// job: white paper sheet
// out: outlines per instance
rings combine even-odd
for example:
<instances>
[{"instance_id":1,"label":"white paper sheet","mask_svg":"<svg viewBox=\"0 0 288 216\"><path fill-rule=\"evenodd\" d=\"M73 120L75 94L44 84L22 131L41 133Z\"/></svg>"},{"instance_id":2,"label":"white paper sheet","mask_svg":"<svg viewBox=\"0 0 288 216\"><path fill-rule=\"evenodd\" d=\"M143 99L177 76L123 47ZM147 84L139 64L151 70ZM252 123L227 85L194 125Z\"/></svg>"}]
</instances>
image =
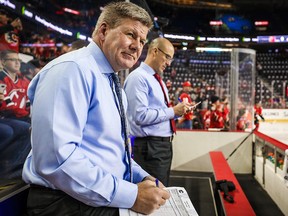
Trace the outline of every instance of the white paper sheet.
<instances>
[{"instance_id":1,"label":"white paper sheet","mask_svg":"<svg viewBox=\"0 0 288 216\"><path fill-rule=\"evenodd\" d=\"M166 201L165 205L161 206L161 208L149 215L152 216L199 216L194 207L191 201L185 188L181 187L169 187L165 188L170 192L171 197ZM119 210L120 216L144 216L143 214L137 213L129 209L121 209Z\"/></svg>"}]
</instances>

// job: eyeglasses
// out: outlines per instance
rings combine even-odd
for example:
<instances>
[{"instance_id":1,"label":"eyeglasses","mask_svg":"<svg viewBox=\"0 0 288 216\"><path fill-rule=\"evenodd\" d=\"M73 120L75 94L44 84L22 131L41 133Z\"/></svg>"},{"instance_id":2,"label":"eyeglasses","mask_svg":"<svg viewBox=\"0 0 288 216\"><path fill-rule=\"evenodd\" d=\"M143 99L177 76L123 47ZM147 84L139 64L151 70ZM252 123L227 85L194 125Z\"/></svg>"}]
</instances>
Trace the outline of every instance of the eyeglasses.
<instances>
[{"instance_id":1,"label":"eyeglasses","mask_svg":"<svg viewBox=\"0 0 288 216\"><path fill-rule=\"evenodd\" d=\"M164 52L164 51L159 48L157 48L158 50L164 54L167 61L171 63L172 63L174 59L168 54Z\"/></svg>"},{"instance_id":2,"label":"eyeglasses","mask_svg":"<svg viewBox=\"0 0 288 216\"><path fill-rule=\"evenodd\" d=\"M23 61L20 59L14 58L10 58L8 59L3 59L6 61L10 61L17 62L21 63Z\"/></svg>"}]
</instances>

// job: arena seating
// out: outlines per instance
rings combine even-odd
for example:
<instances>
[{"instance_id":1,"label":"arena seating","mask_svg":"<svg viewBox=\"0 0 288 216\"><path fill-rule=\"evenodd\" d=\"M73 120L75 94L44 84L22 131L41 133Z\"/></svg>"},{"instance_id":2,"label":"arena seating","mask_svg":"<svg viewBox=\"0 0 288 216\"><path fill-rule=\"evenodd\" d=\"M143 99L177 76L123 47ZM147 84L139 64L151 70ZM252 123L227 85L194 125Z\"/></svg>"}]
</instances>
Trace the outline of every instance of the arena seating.
<instances>
[{"instance_id":1,"label":"arena seating","mask_svg":"<svg viewBox=\"0 0 288 216\"><path fill-rule=\"evenodd\" d=\"M198 52L191 50L176 50L174 57L174 61L164 72L164 81L171 80L172 82L172 94L177 95L175 93L181 86L183 82L189 80L192 84L193 90L198 94L200 90L204 93L204 97L208 98L213 94L215 94L215 81L228 73L230 69L230 52ZM284 108L288 106L285 102L288 98L287 92L288 86L287 80L288 76L287 64L288 62L288 56L275 52L257 52L256 55L257 68L256 66L255 93L255 100L257 101L261 100L264 108ZM245 83L241 83L242 89L240 97L244 100L249 100L252 93L245 89L245 86L252 85L249 83ZM224 87L229 85L228 83L224 83Z\"/></svg>"}]
</instances>

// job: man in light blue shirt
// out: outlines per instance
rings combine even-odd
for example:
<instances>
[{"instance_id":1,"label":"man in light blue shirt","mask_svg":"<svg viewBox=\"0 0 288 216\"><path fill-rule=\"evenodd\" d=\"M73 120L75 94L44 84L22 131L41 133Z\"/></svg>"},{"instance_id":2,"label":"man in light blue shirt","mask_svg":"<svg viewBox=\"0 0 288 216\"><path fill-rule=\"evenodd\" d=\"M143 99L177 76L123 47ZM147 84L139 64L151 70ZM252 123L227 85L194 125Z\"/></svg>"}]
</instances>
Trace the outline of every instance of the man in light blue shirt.
<instances>
[{"instance_id":1,"label":"man in light blue shirt","mask_svg":"<svg viewBox=\"0 0 288 216\"><path fill-rule=\"evenodd\" d=\"M145 171L128 156L124 144L119 108L120 103L115 95L115 86L109 79L110 74L132 67L139 58L146 40L147 34L152 24L151 20L147 12L134 4L126 2L110 3L104 9L99 18L92 36L93 41L86 47L62 55L46 65L31 82L28 93L32 106L32 150L28 156L23 169L23 180L31 185L28 201L28 215L118 215L118 208L131 208L138 212L149 214L160 207L170 196L168 192L155 186L155 178L151 176ZM123 94L124 107L128 107L125 94ZM132 183L128 181L132 178L133 173ZM132 173L129 172L132 167Z\"/></svg>"},{"instance_id":2,"label":"man in light blue shirt","mask_svg":"<svg viewBox=\"0 0 288 216\"><path fill-rule=\"evenodd\" d=\"M183 115L190 106L184 102L180 103L173 107L169 107L169 100L168 91L161 77L165 68L171 64L174 53L174 48L170 41L164 38L156 38L150 43L147 56L145 60L138 68L131 72L125 81L124 85L124 89L127 95L128 105L127 115L131 129L131 135L135 136L134 143L134 150L133 152L135 161L148 172L159 179L164 185L168 186L170 170L172 159L172 142L174 130L173 125L174 117Z\"/></svg>"}]
</instances>

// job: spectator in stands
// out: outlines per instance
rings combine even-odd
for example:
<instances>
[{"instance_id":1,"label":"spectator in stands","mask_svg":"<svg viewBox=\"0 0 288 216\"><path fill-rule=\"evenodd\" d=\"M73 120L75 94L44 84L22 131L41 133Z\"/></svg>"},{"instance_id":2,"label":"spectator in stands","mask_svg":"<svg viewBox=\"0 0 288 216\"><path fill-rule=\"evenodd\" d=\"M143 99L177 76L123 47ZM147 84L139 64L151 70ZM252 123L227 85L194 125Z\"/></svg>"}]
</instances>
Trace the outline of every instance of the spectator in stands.
<instances>
[{"instance_id":1,"label":"spectator in stands","mask_svg":"<svg viewBox=\"0 0 288 216\"><path fill-rule=\"evenodd\" d=\"M0 107L0 116L3 118L12 118L25 121L30 122L30 102L27 95L27 89L29 84L29 80L23 76L20 72L21 60L18 53L13 50L5 50L0 53L0 58L3 69L0 73L0 83L6 84L6 89L4 93L5 98Z\"/></svg>"},{"instance_id":2,"label":"spectator in stands","mask_svg":"<svg viewBox=\"0 0 288 216\"><path fill-rule=\"evenodd\" d=\"M6 118L0 118L0 172L1 180L5 181L8 179L21 178L22 168L25 160L30 150L30 134L29 132L30 124L22 121ZM5 99L6 85L0 84L1 88L0 89L0 107Z\"/></svg>"},{"instance_id":3,"label":"spectator in stands","mask_svg":"<svg viewBox=\"0 0 288 216\"><path fill-rule=\"evenodd\" d=\"M32 74L32 78L42 69L45 64L45 62L44 62L39 59L33 59L29 61L28 60L27 64L31 65L33 69Z\"/></svg>"},{"instance_id":4,"label":"spectator in stands","mask_svg":"<svg viewBox=\"0 0 288 216\"><path fill-rule=\"evenodd\" d=\"M241 108L239 111L239 112L236 119L237 120L236 129L239 130L244 131L249 127L250 123L250 122L247 117L247 110L245 108Z\"/></svg>"},{"instance_id":5,"label":"spectator in stands","mask_svg":"<svg viewBox=\"0 0 288 216\"><path fill-rule=\"evenodd\" d=\"M89 43L88 41L79 39L79 40L74 41L72 42L70 47L68 48L68 52L79 49L80 48L87 46Z\"/></svg>"},{"instance_id":6,"label":"spectator in stands","mask_svg":"<svg viewBox=\"0 0 288 216\"><path fill-rule=\"evenodd\" d=\"M21 176L23 164L30 150L30 135L29 131L30 127L30 112L29 101L27 95L27 88L29 84L29 80L28 80L20 74L20 69L21 61L17 52L13 50L5 50L1 51L0 58L3 68L0 72L0 84L4 85L5 87L0 95L0 121L1 129L0 150L0 175L3 179L20 178Z\"/></svg>"},{"instance_id":7,"label":"spectator in stands","mask_svg":"<svg viewBox=\"0 0 288 216\"><path fill-rule=\"evenodd\" d=\"M177 75L177 72L175 68L173 67L172 67L170 75L171 80L174 81Z\"/></svg>"},{"instance_id":8,"label":"spectator in stands","mask_svg":"<svg viewBox=\"0 0 288 216\"><path fill-rule=\"evenodd\" d=\"M183 115L182 117L178 118L177 127L183 129L192 129L192 121L194 117L193 114L193 110L191 110L191 111ZM190 81L186 81L182 83L182 92L179 97L179 101L184 101L192 105L193 105L192 100L190 94L191 89L191 85Z\"/></svg>"},{"instance_id":9,"label":"spectator in stands","mask_svg":"<svg viewBox=\"0 0 288 216\"><path fill-rule=\"evenodd\" d=\"M212 96L211 97L211 106L210 111L211 109L210 119L210 123L209 128L217 128L221 129L224 128L223 108L223 106L220 102L220 100L218 96L214 95Z\"/></svg>"},{"instance_id":10,"label":"spectator in stands","mask_svg":"<svg viewBox=\"0 0 288 216\"><path fill-rule=\"evenodd\" d=\"M135 211L148 215L165 202L170 196L161 183L159 188L155 187L155 178L150 175L131 159L130 149L125 128L125 118L123 109L127 107L127 99L123 97L124 106L119 94L124 92L119 89L116 80L118 71L130 68L136 63L146 42L148 32L153 23L148 13L142 8L132 3L121 1L107 4L101 13L92 36L92 40L87 47L63 54L46 65L32 80L29 89L29 94L32 104L32 150L25 163L23 171L23 180L31 185L27 203L28 215L119 215L119 208L131 208Z\"/></svg>"},{"instance_id":11,"label":"spectator in stands","mask_svg":"<svg viewBox=\"0 0 288 216\"><path fill-rule=\"evenodd\" d=\"M177 87L179 88L176 88L174 95L174 101L177 101L178 103L178 99L182 91L182 87Z\"/></svg>"},{"instance_id":12,"label":"spectator in stands","mask_svg":"<svg viewBox=\"0 0 288 216\"><path fill-rule=\"evenodd\" d=\"M32 59L34 60L31 60L26 63L22 63L21 68L21 72L27 79L31 81L34 76L41 70L42 66L40 62L40 60L36 59Z\"/></svg>"},{"instance_id":13,"label":"spectator in stands","mask_svg":"<svg viewBox=\"0 0 288 216\"><path fill-rule=\"evenodd\" d=\"M64 42L57 52L57 56L63 55L64 54L68 52L69 52L69 48L68 44L64 44Z\"/></svg>"},{"instance_id":14,"label":"spectator in stands","mask_svg":"<svg viewBox=\"0 0 288 216\"><path fill-rule=\"evenodd\" d=\"M197 91L198 93L198 88L196 87L193 88L191 87L189 92L190 94L191 99L194 103L196 99L198 95Z\"/></svg>"},{"instance_id":15,"label":"spectator in stands","mask_svg":"<svg viewBox=\"0 0 288 216\"><path fill-rule=\"evenodd\" d=\"M228 97L224 96L221 101L221 102L223 105L223 109L222 113L223 112L224 128L229 129L229 124L230 126L229 119L229 115L230 109L229 104Z\"/></svg>"},{"instance_id":16,"label":"spectator in stands","mask_svg":"<svg viewBox=\"0 0 288 216\"><path fill-rule=\"evenodd\" d=\"M255 105L254 106L254 120L255 130L258 130L259 128L259 118L261 118L263 122L264 120L265 122L265 119L262 114L262 108L261 101L256 101Z\"/></svg>"},{"instance_id":17,"label":"spectator in stands","mask_svg":"<svg viewBox=\"0 0 288 216\"><path fill-rule=\"evenodd\" d=\"M182 102L173 107L169 107L168 91L161 77L166 67L171 65L174 53L174 48L170 41L164 38L156 38L150 43L145 61L127 77L124 84L124 89L127 95L128 103L128 107L127 114L131 129L130 133L135 137L134 142L134 160L147 171L160 180L166 185L168 185L172 158L172 139L176 128L174 120L175 116L182 116L189 108L188 103Z\"/></svg>"},{"instance_id":18,"label":"spectator in stands","mask_svg":"<svg viewBox=\"0 0 288 216\"><path fill-rule=\"evenodd\" d=\"M168 79L166 82L166 86L168 90L168 93L172 91L172 84L171 80Z\"/></svg>"},{"instance_id":19,"label":"spectator in stands","mask_svg":"<svg viewBox=\"0 0 288 216\"><path fill-rule=\"evenodd\" d=\"M171 80L167 80L166 82L166 86L168 91L169 99L169 107L173 106L175 105L175 101L174 100L175 96L173 91L172 84Z\"/></svg>"},{"instance_id":20,"label":"spectator in stands","mask_svg":"<svg viewBox=\"0 0 288 216\"><path fill-rule=\"evenodd\" d=\"M256 64L256 72L257 74L256 75L262 76L263 74L263 67L260 62L257 61Z\"/></svg>"},{"instance_id":21,"label":"spectator in stands","mask_svg":"<svg viewBox=\"0 0 288 216\"><path fill-rule=\"evenodd\" d=\"M209 129L211 121L211 112L210 108L208 109L207 110L203 112L203 118L202 116L203 122L203 128L205 129Z\"/></svg>"},{"instance_id":22,"label":"spectator in stands","mask_svg":"<svg viewBox=\"0 0 288 216\"><path fill-rule=\"evenodd\" d=\"M19 50L19 38L18 33L23 29L21 20L18 18L14 19L11 23L9 23L10 17L9 19L8 14L6 10L0 9L0 51L9 49L14 50L18 52Z\"/></svg>"},{"instance_id":23,"label":"spectator in stands","mask_svg":"<svg viewBox=\"0 0 288 216\"><path fill-rule=\"evenodd\" d=\"M195 98L195 103L201 102L201 105L200 103L198 107L201 111L201 109L207 109L206 103L205 105L204 102L205 101L207 100L205 93L200 90L197 95L196 100Z\"/></svg>"}]
</instances>

